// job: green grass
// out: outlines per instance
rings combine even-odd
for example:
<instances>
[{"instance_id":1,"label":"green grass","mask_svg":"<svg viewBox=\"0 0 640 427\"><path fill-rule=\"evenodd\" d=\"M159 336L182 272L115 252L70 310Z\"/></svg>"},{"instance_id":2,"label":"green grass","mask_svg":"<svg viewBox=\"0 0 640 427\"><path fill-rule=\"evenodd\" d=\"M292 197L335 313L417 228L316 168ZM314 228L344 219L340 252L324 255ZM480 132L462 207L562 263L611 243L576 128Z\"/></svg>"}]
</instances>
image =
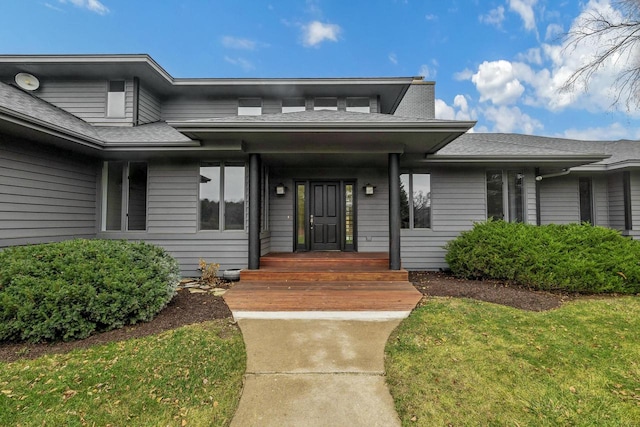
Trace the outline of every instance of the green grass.
<instances>
[{"instance_id":1,"label":"green grass","mask_svg":"<svg viewBox=\"0 0 640 427\"><path fill-rule=\"evenodd\" d=\"M98 346L61 355L47 356L32 360L23 360L11 363L0 363L0 426L85 426L165 426L217 426L228 425L239 401L245 364L245 348L239 330L225 319L184 327L153 336Z\"/></svg>"},{"instance_id":2,"label":"green grass","mask_svg":"<svg viewBox=\"0 0 640 427\"><path fill-rule=\"evenodd\" d=\"M554 311L538 313L472 300L435 298L413 312L392 335L386 347L388 382L403 425L449 425L552 426L640 426L640 297L602 299L585 299L569 303Z\"/></svg>"}]
</instances>

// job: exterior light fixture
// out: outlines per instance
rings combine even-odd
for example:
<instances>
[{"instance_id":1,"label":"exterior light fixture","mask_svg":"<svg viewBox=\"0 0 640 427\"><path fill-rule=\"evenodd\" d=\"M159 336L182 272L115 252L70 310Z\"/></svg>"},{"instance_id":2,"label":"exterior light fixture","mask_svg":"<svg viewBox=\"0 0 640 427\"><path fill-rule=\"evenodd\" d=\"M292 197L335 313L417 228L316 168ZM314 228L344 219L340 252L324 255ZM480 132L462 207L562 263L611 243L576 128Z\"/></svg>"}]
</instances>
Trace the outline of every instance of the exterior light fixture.
<instances>
[{"instance_id":1,"label":"exterior light fixture","mask_svg":"<svg viewBox=\"0 0 640 427\"><path fill-rule=\"evenodd\" d=\"M275 187L276 195L280 196L284 196L286 191L286 188L283 183L280 183Z\"/></svg>"},{"instance_id":2,"label":"exterior light fixture","mask_svg":"<svg viewBox=\"0 0 640 427\"><path fill-rule=\"evenodd\" d=\"M365 195L369 196L374 194L375 185L374 187L372 184L368 183L363 187L365 191Z\"/></svg>"}]
</instances>

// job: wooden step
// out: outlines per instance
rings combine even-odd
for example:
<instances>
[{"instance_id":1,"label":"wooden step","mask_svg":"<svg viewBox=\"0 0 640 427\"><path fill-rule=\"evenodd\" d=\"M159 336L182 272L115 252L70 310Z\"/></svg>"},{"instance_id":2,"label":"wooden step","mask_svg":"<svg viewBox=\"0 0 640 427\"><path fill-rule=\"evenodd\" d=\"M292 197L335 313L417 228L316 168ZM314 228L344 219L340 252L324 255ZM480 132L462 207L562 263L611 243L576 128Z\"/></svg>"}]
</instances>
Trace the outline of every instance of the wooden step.
<instances>
[{"instance_id":1,"label":"wooden step","mask_svg":"<svg viewBox=\"0 0 640 427\"><path fill-rule=\"evenodd\" d=\"M343 310L352 311L411 311L423 296L408 281L342 282L277 282L241 282L232 287L224 296L225 301L232 311L339 311Z\"/></svg>"},{"instance_id":2,"label":"wooden step","mask_svg":"<svg viewBox=\"0 0 640 427\"><path fill-rule=\"evenodd\" d=\"M370 254L332 253L321 252L319 253L291 254L270 254L261 258L260 263L261 267L275 267L285 269L294 268L299 269L303 268L326 269L339 269L345 267L362 267L378 269L387 269L389 265L389 259L387 254L375 253Z\"/></svg>"},{"instance_id":3,"label":"wooden step","mask_svg":"<svg viewBox=\"0 0 640 427\"><path fill-rule=\"evenodd\" d=\"M266 268L258 270L242 270L240 274L241 281L281 281L288 282L292 281L309 282L320 282L325 281L329 282L338 281L342 282L363 281L408 281L408 273L406 270L370 269L359 269L349 268L333 270L327 269L322 270L314 269L314 270L302 268L292 269L284 269Z\"/></svg>"}]
</instances>

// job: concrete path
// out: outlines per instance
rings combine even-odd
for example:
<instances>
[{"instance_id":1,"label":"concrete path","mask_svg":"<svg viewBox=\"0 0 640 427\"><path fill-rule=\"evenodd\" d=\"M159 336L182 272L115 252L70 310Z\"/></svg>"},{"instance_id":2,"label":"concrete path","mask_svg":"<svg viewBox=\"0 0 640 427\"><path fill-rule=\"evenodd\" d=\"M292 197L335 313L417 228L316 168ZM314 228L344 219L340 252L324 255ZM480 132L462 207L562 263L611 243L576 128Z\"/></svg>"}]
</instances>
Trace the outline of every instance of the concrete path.
<instances>
[{"instance_id":1,"label":"concrete path","mask_svg":"<svg viewBox=\"0 0 640 427\"><path fill-rule=\"evenodd\" d=\"M390 334L399 323L399 319L375 321L346 320L240 319L238 323L242 331L247 350L247 369L243 394L237 411L231 425L239 427L266 426L399 426L400 422L385 382L384 371L384 346Z\"/></svg>"}]
</instances>

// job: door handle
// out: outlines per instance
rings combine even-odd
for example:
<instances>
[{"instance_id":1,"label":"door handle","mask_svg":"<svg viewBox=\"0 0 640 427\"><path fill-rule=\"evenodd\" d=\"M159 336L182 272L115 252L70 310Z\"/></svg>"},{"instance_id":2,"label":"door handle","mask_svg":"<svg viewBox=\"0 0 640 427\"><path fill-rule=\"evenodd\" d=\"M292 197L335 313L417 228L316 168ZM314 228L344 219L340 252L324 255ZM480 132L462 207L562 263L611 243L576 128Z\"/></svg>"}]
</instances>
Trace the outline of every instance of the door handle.
<instances>
[{"instance_id":1,"label":"door handle","mask_svg":"<svg viewBox=\"0 0 640 427\"><path fill-rule=\"evenodd\" d=\"M313 230L314 224L314 216L312 215L310 215L310 226Z\"/></svg>"}]
</instances>

